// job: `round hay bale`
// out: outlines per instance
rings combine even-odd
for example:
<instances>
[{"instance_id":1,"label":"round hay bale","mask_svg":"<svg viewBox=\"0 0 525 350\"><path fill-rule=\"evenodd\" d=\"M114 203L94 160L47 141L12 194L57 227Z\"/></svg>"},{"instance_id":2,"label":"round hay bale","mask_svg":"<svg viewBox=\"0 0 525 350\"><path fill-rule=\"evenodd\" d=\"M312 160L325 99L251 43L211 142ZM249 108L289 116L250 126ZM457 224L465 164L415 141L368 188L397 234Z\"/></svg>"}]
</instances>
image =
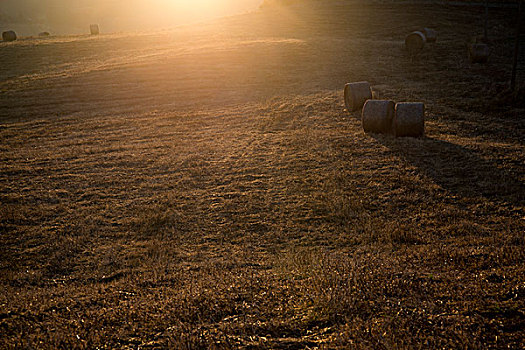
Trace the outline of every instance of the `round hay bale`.
<instances>
[{"instance_id":1,"label":"round hay bale","mask_svg":"<svg viewBox=\"0 0 525 350\"><path fill-rule=\"evenodd\" d=\"M2 33L2 40L5 41L13 41L17 40L17 36L15 32L11 30L10 31L6 31Z\"/></svg>"},{"instance_id":2,"label":"round hay bale","mask_svg":"<svg viewBox=\"0 0 525 350\"><path fill-rule=\"evenodd\" d=\"M46 37L50 36L50 33L48 32L42 32L37 35L40 37Z\"/></svg>"},{"instance_id":3,"label":"round hay bale","mask_svg":"<svg viewBox=\"0 0 525 350\"><path fill-rule=\"evenodd\" d=\"M410 55L415 55L421 51L425 45L426 39L425 35L421 32L417 31L415 31L406 36L405 40L405 44L406 48Z\"/></svg>"},{"instance_id":4,"label":"round hay bale","mask_svg":"<svg viewBox=\"0 0 525 350\"><path fill-rule=\"evenodd\" d=\"M362 112L362 124L365 132L382 133L389 133L392 128L392 123L395 107L395 102L388 100L368 100L364 105Z\"/></svg>"},{"instance_id":5,"label":"round hay bale","mask_svg":"<svg viewBox=\"0 0 525 350\"><path fill-rule=\"evenodd\" d=\"M475 35L470 38L470 43L473 44L479 43L488 44L488 40L483 36L485 35Z\"/></svg>"},{"instance_id":6,"label":"round hay bale","mask_svg":"<svg viewBox=\"0 0 525 350\"><path fill-rule=\"evenodd\" d=\"M425 108L423 103L417 102L405 102L395 104L395 112L392 124L392 129L395 136L400 137L408 136L413 137L419 137L424 135L424 114Z\"/></svg>"},{"instance_id":7,"label":"round hay bale","mask_svg":"<svg viewBox=\"0 0 525 350\"><path fill-rule=\"evenodd\" d=\"M98 24L91 24L90 27L90 31L91 35L98 35L100 32Z\"/></svg>"},{"instance_id":8,"label":"round hay bale","mask_svg":"<svg viewBox=\"0 0 525 350\"><path fill-rule=\"evenodd\" d=\"M483 43L471 43L473 44L469 44L468 50L468 54L470 62L473 63L485 63L488 61L489 51L489 46Z\"/></svg>"},{"instance_id":9,"label":"round hay bale","mask_svg":"<svg viewBox=\"0 0 525 350\"><path fill-rule=\"evenodd\" d=\"M372 93L369 82L362 82L346 83L344 90L344 97L345 105L348 111L354 111L360 109L364 104L367 100L372 99Z\"/></svg>"},{"instance_id":10,"label":"round hay bale","mask_svg":"<svg viewBox=\"0 0 525 350\"><path fill-rule=\"evenodd\" d=\"M423 29L423 33L425 36L426 42L431 43L433 43L437 41L437 32L434 30L429 28L425 28Z\"/></svg>"}]
</instances>

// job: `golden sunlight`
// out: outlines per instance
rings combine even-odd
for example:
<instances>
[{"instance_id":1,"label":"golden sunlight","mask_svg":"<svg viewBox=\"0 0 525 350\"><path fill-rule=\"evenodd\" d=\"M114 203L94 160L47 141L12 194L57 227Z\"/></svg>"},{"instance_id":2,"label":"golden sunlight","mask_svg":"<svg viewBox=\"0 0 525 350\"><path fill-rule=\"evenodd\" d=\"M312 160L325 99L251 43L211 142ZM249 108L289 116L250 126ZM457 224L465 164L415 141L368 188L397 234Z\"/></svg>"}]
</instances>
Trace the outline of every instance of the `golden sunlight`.
<instances>
[{"instance_id":1,"label":"golden sunlight","mask_svg":"<svg viewBox=\"0 0 525 350\"><path fill-rule=\"evenodd\" d=\"M262 1L254 0L243 1L235 0L157 0L158 9L163 9L174 14L183 14L190 18L199 19L226 15L255 8ZM152 6L152 2L141 2L148 7Z\"/></svg>"},{"instance_id":2,"label":"golden sunlight","mask_svg":"<svg viewBox=\"0 0 525 350\"><path fill-rule=\"evenodd\" d=\"M396 1L392 0L0 0L0 349L300 349L525 348L525 0Z\"/></svg>"},{"instance_id":3,"label":"golden sunlight","mask_svg":"<svg viewBox=\"0 0 525 350\"><path fill-rule=\"evenodd\" d=\"M2 0L0 7L0 20L24 35L29 35L36 30L46 30L54 33L69 34L79 34L85 32L86 23L97 23L101 24L103 32L138 31L160 28L166 28L205 20L213 18L241 13L255 9L261 4L263 0L77 0L73 1L65 0Z\"/></svg>"}]
</instances>

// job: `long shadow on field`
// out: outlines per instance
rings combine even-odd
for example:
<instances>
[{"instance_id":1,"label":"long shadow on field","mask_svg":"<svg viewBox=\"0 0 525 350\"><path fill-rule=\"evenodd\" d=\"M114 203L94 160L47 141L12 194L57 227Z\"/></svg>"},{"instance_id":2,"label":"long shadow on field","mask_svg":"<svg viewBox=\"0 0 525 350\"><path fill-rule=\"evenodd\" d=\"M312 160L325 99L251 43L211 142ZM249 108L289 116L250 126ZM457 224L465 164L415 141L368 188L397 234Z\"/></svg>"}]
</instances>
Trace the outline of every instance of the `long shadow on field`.
<instances>
[{"instance_id":1,"label":"long shadow on field","mask_svg":"<svg viewBox=\"0 0 525 350\"><path fill-rule=\"evenodd\" d=\"M497 167L489 161L478 156L474 152L456 144L432 138L396 138L384 135L372 135L376 140L422 171L426 175L433 179L433 181L445 189L462 196L482 196L488 199L502 201L516 205L522 205L525 199L525 185L508 172Z\"/></svg>"}]
</instances>

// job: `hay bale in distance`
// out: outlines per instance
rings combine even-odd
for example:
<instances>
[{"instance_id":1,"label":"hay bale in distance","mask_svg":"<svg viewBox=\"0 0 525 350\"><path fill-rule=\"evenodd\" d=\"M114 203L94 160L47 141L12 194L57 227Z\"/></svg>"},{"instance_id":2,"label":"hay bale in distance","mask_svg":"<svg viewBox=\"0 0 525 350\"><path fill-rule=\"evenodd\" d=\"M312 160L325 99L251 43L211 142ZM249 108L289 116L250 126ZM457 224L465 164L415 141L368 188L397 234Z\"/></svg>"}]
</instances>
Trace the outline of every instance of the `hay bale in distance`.
<instances>
[{"instance_id":1,"label":"hay bale in distance","mask_svg":"<svg viewBox=\"0 0 525 350\"><path fill-rule=\"evenodd\" d=\"M392 122L394 114L395 104L393 101L387 100L368 100L364 105L362 112L362 124L365 132L382 133L389 133L392 128Z\"/></svg>"},{"instance_id":2,"label":"hay bale in distance","mask_svg":"<svg viewBox=\"0 0 525 350\"><path fill-rule=\"evenodd\" d=\"M421 51L424 47L426 41L426 37L425 36L422 32L416 31L415 31L406 36L405 40L405 44L406 48L410 55L415 55Z\"/></svg>"},{"instance_id":3,"label":"hay bale in distance","mask_svg":"<svg viewBox=\"0 0 525 350\"><path fill-rule=\"evenodd\" d=\"M98 35L100 32L98 24L91 24L90 27L90 31L91 35Z\"/></svg>"},{"instance_id":4,"label":"hay bale in distance","mask_svg":"<svg viewBox=\"0 0 525 350\"><path fill-rule=\"evenodd\" d=\"M406 136L413 137L419 137L424 135L424 114L425 108L423 103L417 102L404 102L395 104L395 112L392 124L392 131L396 137L402 137Z\"/></svg>"},{"instance_id":5,"label":"hay bale in distance","mask_svg":"<svg viewBox=\"0 0 525 350\"><path fill-rule=\"evenodd\" d=\"M485 63L488 61L489 51L490 53L488 45L482 43L473 43L468 45L468 51L469 61L472 63Z\"/></svg>"},{"instance_id":6,"label":"hay bale in distance","mask_svg":"<svg viewBox=\"0 0 525 350\"><path fill-rule=\"evenodd\" d=\"M2 34L2 40L4 41L8 41L8 42L17 40L17 36L15 32L11 30L9 31L4 31Z\"/></svg>"},{"instance_id":7,"label":"hay bale in distance","mask_svg":"<svg viewBox=\"0 0 525 350\"><path fill-rule=\"evenodd\" d=\"M470 43L473 44L479 43L488 44L488 40L483 36L485 35L474 35L476 36L472 36L470 40Z\"/></svg>"},{"instance_id":8,"label":"hay bale in distance","mask_svg":"<svg viewBox=\"0 0 525 350\"><path fill-rule=\"evenodd\" d=\"M423 31L422 31L425 36L426 42L431 43L433 43L437 41L437 33L435 30L428 28L424 28Z\"/></svg>"},{"instance_id":9,"label":"hay bale in distance","mask_svg":"<svg viewBox=\"0 0 525 350\"><path fill-rule=\"evenodd\" d=\"M37 35L40 37L46 37L50 36L50 33L46 31L44 32L42 32Z\"/></svg>"},{"instance_id":10,"label":"hay bale in distance","mask_svg":"<svg viewBox=\"0 0 525 350\"><path fill-rule=\"evenodd\" d=\"M344 98L346 109L349 111L354 111L360 109L364 104L367 100L372 99L372 92L369 83L365 81L361 82L347 83L344 89Z\"/></svg>"}]
</instances>

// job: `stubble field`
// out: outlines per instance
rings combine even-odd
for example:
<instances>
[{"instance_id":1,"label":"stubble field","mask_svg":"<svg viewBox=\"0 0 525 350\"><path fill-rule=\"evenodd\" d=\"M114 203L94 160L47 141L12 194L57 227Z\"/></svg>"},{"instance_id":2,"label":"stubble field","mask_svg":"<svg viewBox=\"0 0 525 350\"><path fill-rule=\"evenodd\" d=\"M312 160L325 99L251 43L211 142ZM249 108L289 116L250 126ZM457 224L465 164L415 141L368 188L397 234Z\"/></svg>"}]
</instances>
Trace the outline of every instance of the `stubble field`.
<instances>
[{"instance_id":1,"label":"stubble field","mask_svg":"<svg viewBox=\"0 0 525 350\"><path fill-rule=\"evenodd\" d=\"M474 8L339 1L308 1L287 7L270 7L253 13L163 32L21 40L0 45L0 289L0 348L199 348L292 349L315 348L525 348L525 144L525 88L513 102L503 87L510 77L514 11L492 9L489 30L492 51L488 65L469 64L464 46L471 36L482 33L482 10ZM346 82L368 80L381 97L401 101L423 101L426 105L426 138L401 138L363 133L358 113L346 113L341 92ZM437 29L438 41L413 60L403 50L404 35L423 26Z\"/></svg>"}]
</instances>

